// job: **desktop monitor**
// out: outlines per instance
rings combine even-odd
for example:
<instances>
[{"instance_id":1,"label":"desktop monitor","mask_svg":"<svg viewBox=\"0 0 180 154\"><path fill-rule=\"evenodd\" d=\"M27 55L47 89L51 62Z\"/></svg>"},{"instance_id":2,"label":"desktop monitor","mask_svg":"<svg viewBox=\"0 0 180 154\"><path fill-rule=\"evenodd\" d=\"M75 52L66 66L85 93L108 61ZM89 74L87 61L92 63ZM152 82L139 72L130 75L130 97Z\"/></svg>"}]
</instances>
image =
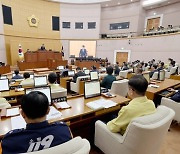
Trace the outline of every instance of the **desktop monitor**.
<instances>
[{"instance_id":1,"label":"desktop monitor","mask_svg":"<svg viewBox=\"0 0 180 154\"><path fill-rule=\"evenodd\" d=\"M144 77L148 82L149 84L150 80L150 78L149 71L148 73L144 73L143 75Z\"/></svg>"},{"instance_id":2,"label":"desktop monitor","mask_svg":"<svg viewBox=\"0 0 180 154\"><path fill-rule=\"evenodd\" d=\"M30 78L33 79L34 79L34 74L30 74Z\"/></svg>"},{"instance_id":3,"label":"desktop monitor","mask_svg":"<svg viewBox=\"0 0 180 154\"><path fill-rule=\"evenodd\" d=\"M0 79L0 91L9 91L9 79Z\"/></svg>"},{"instance_id":4,"label":"desktop monitor","mask_svg":"<svg viewBox=\"0 0 180 154\"><path fill-rule=\"evenodd\" d=\"M47 80L47 76L34 76L34 81L35 87L46 86L48 84Z\"/></svg>"},{"instance_id":5,"label":"desktop monitor","mask_svg":"<svg viewBox=\"0 0 180 154\"><path fill-rule=\"evenodd\" d=\"M0 79L7 79L7 75L2 75L1 74Z\"/></svg>"},{"instance_id":6,"label":"desktop monitor","mask_svg":"<svg viewBox=\"0 0 180 154\"><path fill-rule=\"evenodd\" d=\"M96 72L90 72L90 80L98 80L99 79L98 76L98 72L94 71Z\"/></svg>"},{"instance_id":7,"label":"desktop monitor","mask_svg":"<svg viewBox=\"0 0 180 154\"><path fill-rule=\"evenodd\" d=\"M68 75L69 77L73 77L75 75L75 71L73 70L69 71L68 70Z\"/></svg>"},{"instance_id":8,"label":"desktop monitor","mask_svg":"<svg viewBox=\"0 0 180 154\"><path fill-rule=\"evenodd\" d=\"M62 70L64 69L64 66L58 66L57 69Z\"/></svg>"},{"instance_id":9,"label":"desktop monitor","mask_svg":"<svg viewBox=\"0 0 180 154\"><path fill-rule=\"evenodd\" d=\"M43 93L47 96L49 103L50 106L51 104L51 99L52 101L51 96L51 88L48 86L43 86L45 87L31 88L25 89L25 94L27 94L33 91L39 91Z\"/></svg>"},{"instance_id":10,"label":"desktop monitor","mask_svg":"<svg viewBox=\"0 0 180 154\"><path fill-rule=\"evenodd\" d=\"M98 81L87 81L86 83L85 81L84 88L84 97L87 98L95 97L96 96L100 96L101 94L100 82Z\"/></svg>"},{"instance_id":11,"label":"desktop monitor","mask_svg":"<svg viewBox=\"0 0 180 154\"><path fill-rule=\"evenodd\" d=\"M84 72L87 76L88 75L90 74L90 70L86 69L85 68Z\"/></svg>"}]
</instances>

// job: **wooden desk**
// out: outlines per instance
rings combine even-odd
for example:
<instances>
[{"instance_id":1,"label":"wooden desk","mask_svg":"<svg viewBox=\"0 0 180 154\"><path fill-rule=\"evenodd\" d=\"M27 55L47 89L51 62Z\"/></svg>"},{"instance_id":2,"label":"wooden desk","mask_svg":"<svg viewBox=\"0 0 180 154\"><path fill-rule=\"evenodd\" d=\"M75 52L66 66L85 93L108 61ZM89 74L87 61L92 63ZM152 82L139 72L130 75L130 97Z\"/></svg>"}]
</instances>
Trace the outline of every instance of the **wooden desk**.
<instances>
[{"instance_id":1,"label":"wooden desk","mask_svg":"<svg viewBox=\"0 0 180 154\"><path fill-rule=\"evenodd\" d=\"M5 65L7 66L0 66L0 74L5 74L11 72L10 67L10 65Z\"/></svg>"},{"instance_id":2,"label":"wooden desk","mask_svg":"<svg viewBox=\"0 0 180 154\"><path fill-rule=\"evenodd\" d=\"M179 84L180 84L180 81L178 80L168 79L164 79L166 80L159 83L157 83L155 84L159 86L159 88L148 87L146 94L147 97L152 100L154 99L155 95L162 91L171 87L173 87Z\"/></svg>"},{"instance_id":3,"label":"wooden desk","mask_svg":"<svg viewBox=\"0 0 180 154\"><path fill-rule=\"evenodd\" d=\"M180 75L172 75L171 74L170 79L179 80L180 80Z\"/></svg>"},{"instance_id":4,"label":"wooden desk","mask_svg":"<svg viewBox=\"0 0 180 154\"><path fill-rule=\"evenodd\" d=\"M115 111L115 110L119 110L121 105L129 102L130 100L121 96L119 96L109 99L111 100L117 103L118 103L117 106L110 108L107 109L93 110L87 107L85 104L91 101L97 100L102 98L107 99L99 95L99 97L90 98L88 99L84 99L84 97L80 97L68 99L67 101L71 108L63 110L60 110L62 114L62 117L57 119L54 119L48 122L52 123L50 122L60 121L64 121L70 123L70 126L78 123L82 123L87 120L90 119ZM12 129L11 122L11 118L2 118L0 122L0 138L2 138L6 133Z\"/></svg>"},{"instance_id":5,"label":"wooden desk","mask_svg":"<svg viewBox=\"0 0 180 154\"><path fill-rule=\"evenodd\" d=\"M78 61L78 59L75 63L76 66L81 68L82 69L84 67L88 68L86 69L91 69L91 68L93 65L96 66L97 70L100 66L100 62L92 61Z\"/></svg>"},{"instance_id":6,"label":"wooden desk","mask_svg":"<svg viewBox=\"0 0 180 154\"><path fill-rule=\"evenodd\" d=\"M72 79L72 77L62 77L64 78L60 78L60 86L66 89L67 89L67 81L73 80Z\"/></svg>"}]
</instances>

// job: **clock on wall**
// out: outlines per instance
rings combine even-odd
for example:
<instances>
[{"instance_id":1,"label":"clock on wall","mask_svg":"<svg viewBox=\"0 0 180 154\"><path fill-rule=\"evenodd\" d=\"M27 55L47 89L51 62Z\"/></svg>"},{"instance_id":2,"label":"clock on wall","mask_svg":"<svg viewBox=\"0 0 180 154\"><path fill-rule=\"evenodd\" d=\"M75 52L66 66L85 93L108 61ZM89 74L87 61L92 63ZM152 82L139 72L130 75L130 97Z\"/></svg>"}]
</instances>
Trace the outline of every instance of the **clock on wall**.
<instances>
[{"instance_id":1,"label":"clock on wall","mask_svg":"<svg viewBox=\"0 0 180 154\"><path fill-rule=\"evenodd\" d=\"M33 15L27 18L27 19L29 23L29 26L34 27L38 27L39 19L34 16L36 15Z\"/></svg>"}]
</instances>

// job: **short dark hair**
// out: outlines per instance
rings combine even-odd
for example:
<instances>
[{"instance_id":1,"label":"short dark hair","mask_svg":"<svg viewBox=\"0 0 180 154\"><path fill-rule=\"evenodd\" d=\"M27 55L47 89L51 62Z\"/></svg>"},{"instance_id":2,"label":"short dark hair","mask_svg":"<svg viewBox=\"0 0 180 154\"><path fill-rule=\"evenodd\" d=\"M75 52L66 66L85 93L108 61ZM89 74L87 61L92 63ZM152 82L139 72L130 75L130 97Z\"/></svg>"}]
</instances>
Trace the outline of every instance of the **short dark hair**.
<instances>
[{"instance_id":1,"label":"short dark hair","mask_svg":"<svg viewBox=\"0 0 180 154\"><path fill-rule=\"evenodd\" d=\"M77 67L76 70L81 70L81 68L79 67Z\"/></svg>"},{"instance_id":2,"label":"short dark hair","mask_svg":"<svg viewBox=\"0 0 180 154\"><path fill-rule=\"evenodd\" d=\"M50 73L48 76L48 81L51 83L55 83L57 79L57 74L53 73Z\"/></svg>"},{"instance_id":3,"label":"short dark hair","mask_svg":"<svg viewBox=\"0 0 180 154\"><path fill-rule=\"evenodd\" d=\"M164 62L161 62L161 66L164 67Z\"/></svg>"},{"instance_id":4,"label":"short dark hair","mask_svg":"<svg viewBox=\"0 0 180 154\"><path fill-rule=\"evenodd\" d=\"M113 71L113 67L110 66L106 68L106 71L108 75L112 75Z\"/></svg>"},{"instance_id":5,"label":"short dark hair","mask_svg":"<svg viewBox=\"0 0 180 154\"><path fill-rule=\"evenodd\" d=\"M69 67L70 66L66 65L65 68L68 69Z\"/></svg>"},{"instance_id":6,"label":"short dark hair","mask_svg":"<svg viewBox=\"0 0 180 154\"><path fill-rule=\"evenodd\" d=\"M93 65L92 68L94 70L96 70L96 66Z\"/></svg>"},{"instance_id":7,"label":"short dark hair","mask_svg":"<svg viewBox=\"0 0 180 154\"><path fill-rule=\"evenodd\" d=\"M30 74L27 72L26 71L23 75L23 76L25 79L30 78Z\"/></svg>"},{"instance_id":8,"label":"short dark hair","mask_svg":"<svg viewBox=\"0 0 180 154\"><path fill-rule=\"evenodd\" d=\"M43 93L38 91L34 91L32 92L28 93L30 94L23 95L21 102L21 106L23 111L28 118L33 119L40 118L46 115L47 111L48 111L49 103L47 96Z\"/></svg>"},{"instance_id":9,"label":"short dark hair","mask_svg":"<svg viewBox=\"0 0 180 154\"><path fill-rule=\"evenodd\" d=\"M148 86L148 81L141 75L135 75L131 78L130 79L128 83L129 86L135 91L136 91L137 94L144 96Z\"/></svg>"},{"instance_id":10,"label":"short dark hair","mask_svg":"<svg viewBox=\"0 0 180 154\"><path fill-rule=\"evenodd\" d=\"M156 70L158 66L155 64L153 66Z\"/></svg>"},{"instance_id":11,"label":"short dark hair","mask_svg":"<svg viewBox=\"0 0 180 154\"><path fill-rule=\"evenodd\" d=\"M17 76L19 74L19 70L14 70L14 72Z\"/></svg>"}]
</instances>

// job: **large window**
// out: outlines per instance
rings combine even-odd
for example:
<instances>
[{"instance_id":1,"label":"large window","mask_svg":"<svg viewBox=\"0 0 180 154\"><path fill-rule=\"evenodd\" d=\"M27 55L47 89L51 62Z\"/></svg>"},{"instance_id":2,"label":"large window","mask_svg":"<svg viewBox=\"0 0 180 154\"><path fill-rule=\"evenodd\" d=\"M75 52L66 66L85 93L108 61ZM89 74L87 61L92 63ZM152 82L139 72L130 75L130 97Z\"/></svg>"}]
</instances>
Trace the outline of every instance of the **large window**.
<instances>
[{"instance_id":1,"label":"large window","mask_svg":"<svg viewBox=\"0 0 180 154\"><path fill-rule=\"evenodd\" d=\"M130 22L125 22L121 23L114 23L110 24L110 30L114 30L123 29L129 29Z\"/></svg>"},{"instance_id":2,"label":"large window","mask_svg":"<svg viewBox=\"0 0 180 154\"><path fill-rule=\"evenodd\" d=\"M4 24L13 25L12 18L12 14L11 7L10 7L3 5L2 4L2 8L3 14Z\"/></svg>"},{"instance_id":3,"label":"large window","mask_svg":"<svg viewBox=\"0 0 180 154\"><path fill-rule=\"evenodd\" d=\"M83 29L83 22L76 22L75 25L75 29Z\"/></svg>"},{"instance_id":4,"label":"large window","mask_svg":"<svg viewBox=\"0 0 180 154\"><path fill-rule=\"evenodd\" d=\"M59 31L59 17L56 16L52 16L52 30L55 31Z\"/></svg>"},{"instance_id":5,"label":"large window","mask_svg":"<svg viewBox=\"0 0 180 154\"><path fill-rule=\"evenodd\" d=\"M70 29L70 22L62 22L62 28Z\"/></svg>"},{"instance_id":6,"label":"large window","mask_svg":"<svg viewBox=\"0 0 180 154\"><path fill-rule=\"evenodd\" d=\"M96 22L88 22L88 29L96 29Z\"/></svg>"}]
</instances>

